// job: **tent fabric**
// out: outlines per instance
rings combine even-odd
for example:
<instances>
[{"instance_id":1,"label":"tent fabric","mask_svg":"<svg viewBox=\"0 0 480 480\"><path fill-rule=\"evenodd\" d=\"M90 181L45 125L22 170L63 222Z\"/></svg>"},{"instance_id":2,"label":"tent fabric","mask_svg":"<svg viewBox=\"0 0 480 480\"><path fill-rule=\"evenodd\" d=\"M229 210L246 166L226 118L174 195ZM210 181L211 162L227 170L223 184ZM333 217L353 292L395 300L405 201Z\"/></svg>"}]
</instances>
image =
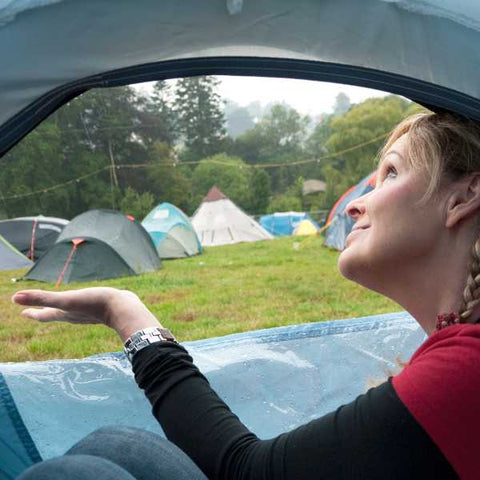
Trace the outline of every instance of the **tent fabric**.
<instances>
[{"instance_id":1,"label":"tent fabric","mask_svg":"<svg viewBox=\"0 0 480 480\"><path fill-rule=\"evenodd\" d=\"M85 0L78 2L59 0L26 0L0 5L0 54L3 66L0 76L0 155L62 103L90 88L116 85L189 75L225 74L279 76L346 83L390 91L436 107L450 109L480 120L480 83L477 76L480 63L480 4L475 0L362 0L297 0L293 6L290 0L188 0L140 1Z\"/></svg>"},{"instance_id":2,"label":"tent fabric","mask_svg":"<svg viewBox=\"0 0 480 480\"><path fill-rule=\"evenodd\" d=\"M43 255L56 240L63 229L70 221L61 218L51 217L45 217L40 215L35 217L21 217L0 221L0 234L4 236L10 243L26 256L32 260L36 260Z\"/></svg>"},{"instance_id":3,"label":"tent fabric","mask_svg":"<svg viewBox=\"0 0 480 480\"><path fill-rule=\"evenodd\" d=\"M204 200L195 213L192 219L192 224L200 240L202 246L217 246L237 243L242 242L252 242L262 240L272 239L274 237L252 218L244 212L219 190L214 186L208 193Z\"/></svg>"},{"instance_id":4,"label":"tent fabric","mask_svg":"<svg viewBox=\"0 0 480 480\"><path fill-rule=\"evenodd\" d=\"M316 229L320 228L316 222L310 217L310 215L304 212L297 212L291 211L289 212L279 212L260 217L260 224L270 233L275 236L283 236L292 235L296 227L304 220L309 220L314 225Z\"/></svg>"},{"instance_id":5,"label":"tent fabric","mask_svg":"<svg viewBox=\"0 0 480 480\"><path fill-rule=\"evenodd\" d=\"M325 245L340 251L345 248L345 241L347 236L353 227L354 223L353 219L346 214L345 209L348 203L374 189L376 180L376 172L373 172L357 184L349 189L340 197L332 208L327 219L327 223L328 227L325 234Z\"/></svg>"},{"instance_id":6,"label":"tent fabric","mask_svg":"<svg viewBox=\"0 0 480 480\"><path fill-rule=\"evenodd\" d=\"M270 438L333 410L340 405L348 402L367 390L369 379L386 378L386 372L396 370L398 357L406 361L425 338L424 332L406 312L354 319L331 321L262 330L185 343L196 363L219 394L247 426L261 438ZM128 360L120 353L111 353L82 359L0 364L0 370L15 402L16 408L42 457L46 459L60 454L81 438L97 428L107 425L132 425L161 433L161 429L151 414L151 407L134 382ZM12 425L6 417L7 425L0 425L0 441L6 439L6 428L12 430Z\"/></svg>"},{"instance_id":7,"label":"tent fabric","mask_svg":"<svg viewBox=\"0 0 480 480\"><path fill-rule=\"evenodd\" d=\"M306 236L315 235L318 233L319 229L318 230L311 220L302 220L297 226L294 231L292 235L301 236Z\"/></svg>"},{"instance_id":8,"label":"tent fabric","mask_svg":"<svg viewBox=\"0 0 480 480\"><path fill-rule=\"evenodd\" d=\"M161 263L151 238L139 222L130 219L118 212L110 210L91 210L74 218L65 228L59 236L55 244L31 269L24 278L42 281L55 281L59 283L68 283L72 281L87 281L104 279L150 272L160 268Z\"/></svg>"},{"instance_id":9,"label":"tent fabric","mask_svg":"<svg viewBox=\"0 0 480 480\"><path fill-rule=\"evenodd\" d=\"M157 250L158 254L162 259L179 258L187 257L202 253L203 249L193 227L188 218L179 208L165 202L154 208L145 218L141 224L150 235Z\"/></svg>"},{"instance_id":10,"label":"tent fabric","mask_svg":"<svg viewBox=\"0 0 480 480\"><path fill-rule=\"evenodd\" d=\"M26 257L13 246L0 234L0 270L7 270L24 268L31 267L34 263Z\"/></svg>"}]
</instances>

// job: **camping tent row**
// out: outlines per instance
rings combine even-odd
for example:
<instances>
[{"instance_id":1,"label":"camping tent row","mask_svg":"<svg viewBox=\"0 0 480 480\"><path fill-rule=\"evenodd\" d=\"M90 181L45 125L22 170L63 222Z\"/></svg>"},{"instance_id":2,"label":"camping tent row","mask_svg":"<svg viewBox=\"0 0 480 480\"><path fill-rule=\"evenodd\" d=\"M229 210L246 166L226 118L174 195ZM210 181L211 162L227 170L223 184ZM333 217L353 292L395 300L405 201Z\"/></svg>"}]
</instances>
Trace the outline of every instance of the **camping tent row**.
<instances>
[{"instance_id":1,"label":"camping tent row","mask_svg":"<svg viewBox=\"0 0 480 480\"><path fill-rule=\"evenodd\" d=\"M292 235L313 235L320 231L319 225L312 219L308 213L304 212L297 212L292 211L288 212L279 212L260 217L260 224L270 233L276 237Z\"/></svg>"},{"instance_id":2,"label":"camping tent row","mask_svg":"<svg viewBox=\"0 0 480 480\"><path fill-rule=\"evenodd\" d=\"M376 180L376 172L373 172L342 194L332 208L327 219L327 229L325 235L325 245L341 251L345 248L345 244L346 238L353 228L354 220L349 216L345 210L346 206L353 200L362 196L374 189Z\"/></svg>"}]
</instances>

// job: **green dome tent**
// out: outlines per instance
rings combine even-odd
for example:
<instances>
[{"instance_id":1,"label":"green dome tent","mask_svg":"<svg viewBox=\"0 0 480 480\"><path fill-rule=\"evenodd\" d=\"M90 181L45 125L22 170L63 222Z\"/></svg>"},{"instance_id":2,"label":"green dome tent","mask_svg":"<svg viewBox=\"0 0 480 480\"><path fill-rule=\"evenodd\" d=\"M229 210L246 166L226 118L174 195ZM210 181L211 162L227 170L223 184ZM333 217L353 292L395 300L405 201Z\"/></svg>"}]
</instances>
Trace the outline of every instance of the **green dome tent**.
<instances>
[{"instance_id":1,"label":"green dome tent","mask_svg":"<svg viewBox=\"0 0 480 480\"><path fill-rule=\"evenodd\" d=\"M28 272L25 278L35 280L60 283L65 283L97 280L132 275L154 271L161 267L160 260L151 239L143 227L133 219L115 211L105 210L91 210L76 217L67 225L55 243Z\"/></svg>"},{"instance_id":2,"label":"green dome tent","mask_svg":"<svg viewBox=\"0 0 480 480\"><path fill-rule=\"evenodd\" d=\"M0 271L13 269L17 269L29 267L34 263L26 257L20 252L12 245L0 234Z\"/></svg>"},{"instance_id":3,"label":"green dome tent","mask_svg":"<svg viewBox=\"0 0 480 480\"><path fill-rule=\"evenodd\" d=\"M160 258L165 259L182 258L202 253L203 249L190 221L186 215L177 207L171 204L164 202L153 209L145 218L142 222L142 225L150 235L154 243Z\"/></svg>"}]
</instances>

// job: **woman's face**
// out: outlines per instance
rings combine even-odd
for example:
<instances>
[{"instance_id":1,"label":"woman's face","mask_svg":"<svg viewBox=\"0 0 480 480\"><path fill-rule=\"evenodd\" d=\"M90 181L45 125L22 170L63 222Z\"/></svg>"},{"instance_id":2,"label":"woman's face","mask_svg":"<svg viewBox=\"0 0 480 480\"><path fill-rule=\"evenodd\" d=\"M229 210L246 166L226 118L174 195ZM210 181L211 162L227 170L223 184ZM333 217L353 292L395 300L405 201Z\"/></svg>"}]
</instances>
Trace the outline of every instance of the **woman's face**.
<instances>
[{"instance_id":1,"label":"woman's face","mask_svg":"<svg viewBox=\"0 0 480 480\"><path fill-rule=\"evenodd\" d=\"M339 257L339 269L344 276L374 290L384 293L389 293L388 284L394 276L397 280L410 279L416 268L424 268L434 249L436 240L444 228L444 210L441 196L435 195L426 202L420 203L427 189L428 181L425 172L412 169L406 159L406 148L408 140L407 133L394 142L381 160L377 175L377 182L374 190L347 205L346 212L356 221L353 229L346 239L346 247Z\"/></svg>"}]
</instances>

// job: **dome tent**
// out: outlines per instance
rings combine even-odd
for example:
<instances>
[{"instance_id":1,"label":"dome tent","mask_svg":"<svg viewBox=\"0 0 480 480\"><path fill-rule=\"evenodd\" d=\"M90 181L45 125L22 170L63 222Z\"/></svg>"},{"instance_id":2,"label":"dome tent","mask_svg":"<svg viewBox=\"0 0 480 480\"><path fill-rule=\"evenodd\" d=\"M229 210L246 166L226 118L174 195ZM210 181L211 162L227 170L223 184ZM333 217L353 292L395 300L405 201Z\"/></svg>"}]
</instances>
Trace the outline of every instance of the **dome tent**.
<instances>
[{"instance_id":1,"label":"dome tent","mask_svg":"<svg viewBox=\"0 0 480 480\"><path fill-rule=\"evenodd\" d=\"M138 274L151 272L160 268L161 263L150 236L140 224L132 218L127 217L119 212L108 210L91 210L74 218L58 237L57 241L37 262L26 275L26 279L60 283L69 283L75 281L90 281Z\"/></svg>"},{"instance_id":2,"label":"dome tent","mask_svg":"<svg viewBox=\"0 0 480 480\"><path fill-rule=\"evenodd\" d=\"M32 260L36 260L44 254L50 246L54 244L57 238L69 221L61 218L49 217L40 216L20 217L0 221L0 234L4 236L10 243L26 256Z\"/></svg>"},{"instance_id":3,"label":"dome tent","mask_svg":"<svg viewBox=\"0 0 480 480\"><path fill-rule=\"evenodd\" d=\"M308 220L314 225L317 230L319 230L318 224L312 219L308 213L304 212L297 212L291 211L289 212L277 212L269 215L265 215L260 218L260 224L270 233L275 236L281 236L292 235L297 226L304 220Z\"/></svg>"},{"instance_id":4,"label":"dome tent","mask_svg":"<svg viewBox=\"0 0 480 480\"><path fill-rule=\"evenodd\" d=\"M316 235L319 231L319 230L312 220L308 219L305 219L300 222L295 229L293 233L293 235L298 236L305 236Z\"/></svg>"},{"instance_id":5,"label":"dome tent","mask_svg":"<svg viewBox=\"0 0 480 480\"><path fill-rule=\"evenodd\" d=\"M202 253L203 249L193 227L188 218L180 209L168 203L164 202L153 209L145 218L141 224L150 235L157 250L159 257L163 259L182 258Z\"/></svg>"},{"instance_id":6,"label":"dome tent","mask_svg":"<svg viewBox=\"0 0 480 480\"><path fill-rule=\"evenodd\" d=\"M327 219L327 223L328 227L325 236L325 245L342 251L345 247L345 239L350 232L354 224L354 220L345 213L345 208L349 202L369 192L374 188L376 180L376 172L373 172L357 184L349 189L340 197L332 208Z\"/></svg>"},{"instance_id":7,"label":"dome tent","mask_svg":"<svg viewBox=\"0 0 480 480\"><path fill-rule=\"evenodd\" d=\"M33 263L13 246L0 234L0 271L14 269L18 269L22 268L31 267Z\"/></svg>"},{"instance_id":8,"label":"dome tent","mask_svg":"<svg viewBox=\"0 0 480 480\"><path fill-rule=\"evenodd\" d=\"M245 213L214 185L208 193L192 218L192 224L201 242L202 246L215 246L245 242L250 242L274 238L265 229L252 218Z\"/></svg>"}]
</instances>

